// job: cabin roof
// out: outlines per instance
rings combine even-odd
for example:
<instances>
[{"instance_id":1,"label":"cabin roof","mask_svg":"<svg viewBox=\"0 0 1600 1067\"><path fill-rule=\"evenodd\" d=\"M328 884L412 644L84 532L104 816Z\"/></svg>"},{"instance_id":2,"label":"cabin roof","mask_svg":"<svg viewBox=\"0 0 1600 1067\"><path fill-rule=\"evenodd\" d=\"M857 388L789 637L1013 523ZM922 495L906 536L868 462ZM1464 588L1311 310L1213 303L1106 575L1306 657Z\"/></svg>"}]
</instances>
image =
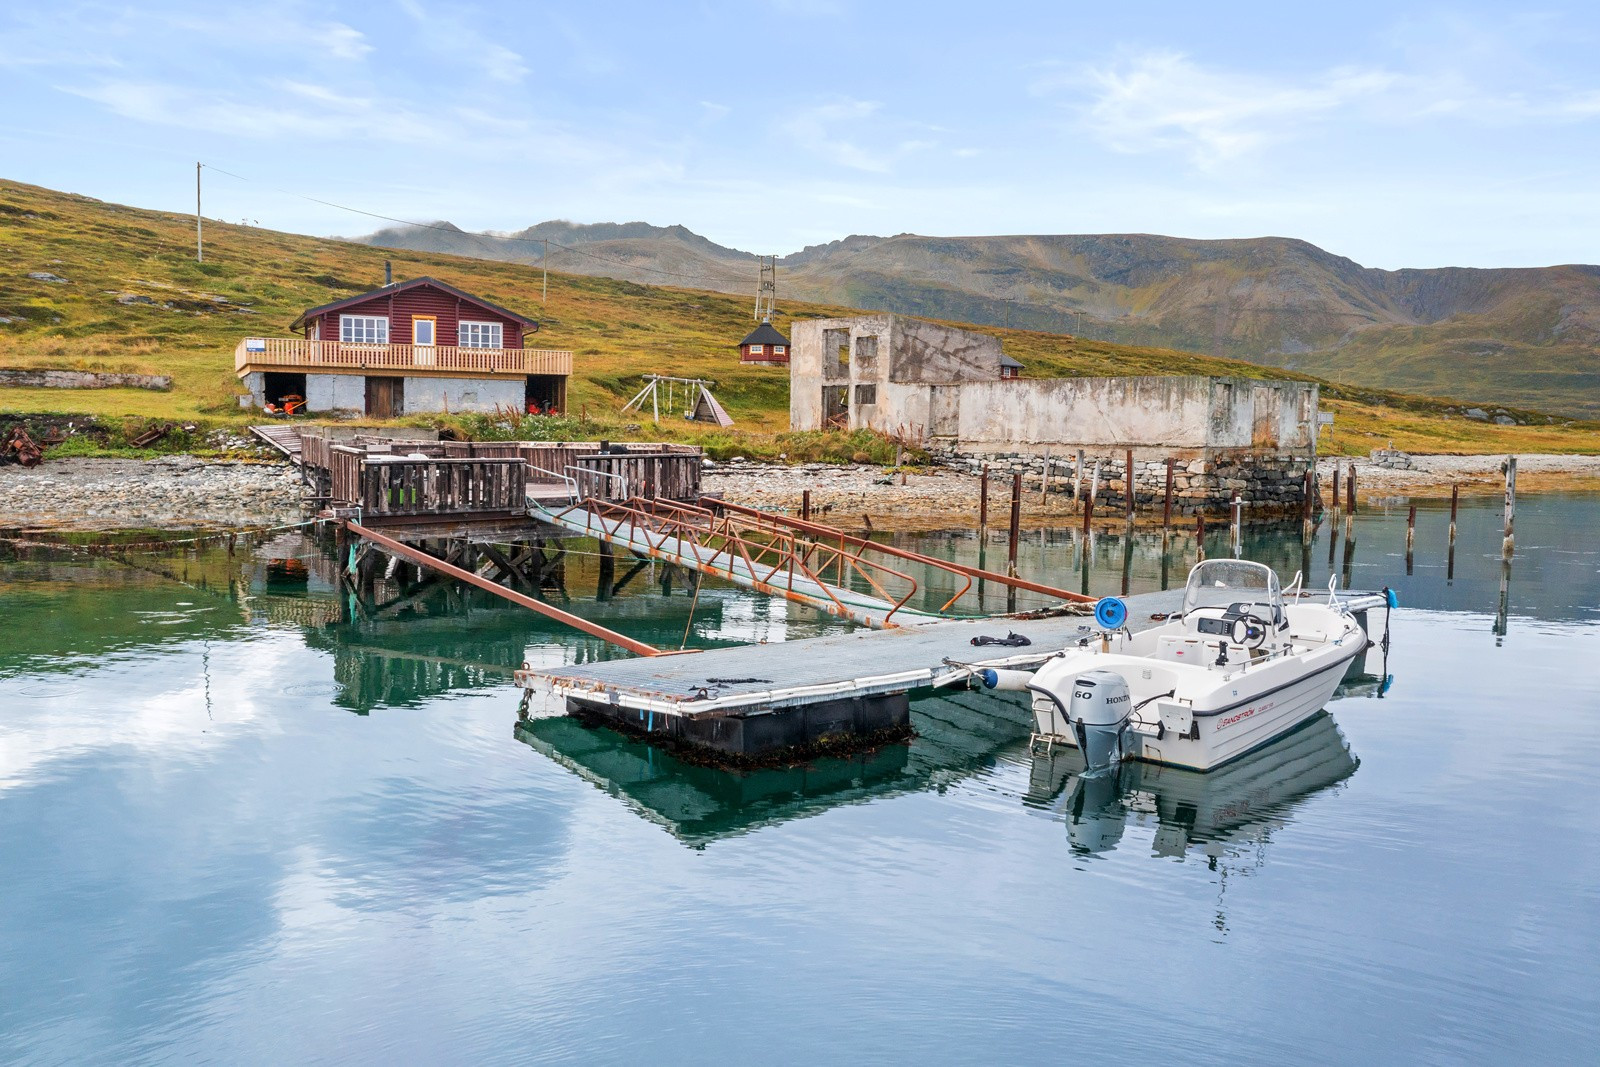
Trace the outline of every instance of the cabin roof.
<instances>
[{"instance_id":1,"label":"cabin roof","mask_svg":"<svg viewBox=\"0 0 1600 1067\"><path fill-rule=\"evenodd\" d=\"M1006 368L1022 369L1025 365L1007 355L1002 354L999 361L1001 367Z\"/></svg>"},{"instance_id":2,"label":"cabin roof","mask_svg":"<svg viewBox=\"0 0 1600 1067\"><path fill-rule=\"evenodd\" d=\"M750 345L764 345L768 344L788 346L789 342L781 333L768 322L764 321L753 331L739 343L739 347Z\"/></svg>"},{"instance_id":3,"label":"cabin roof","mask_svg":"<svg viewBox=\"0 0 1600 1067\"><path fill-rule=\"evenodd\" d=\"M311 318L380 297L420 287L432 287L478 306L515 320L531 328L529 332L537 332L540 325L538 321L490 302L432 277L424 276L380 287L373 290L303 311L291 325L289 330L298 330Z\"/></svg>"}]
</instances>

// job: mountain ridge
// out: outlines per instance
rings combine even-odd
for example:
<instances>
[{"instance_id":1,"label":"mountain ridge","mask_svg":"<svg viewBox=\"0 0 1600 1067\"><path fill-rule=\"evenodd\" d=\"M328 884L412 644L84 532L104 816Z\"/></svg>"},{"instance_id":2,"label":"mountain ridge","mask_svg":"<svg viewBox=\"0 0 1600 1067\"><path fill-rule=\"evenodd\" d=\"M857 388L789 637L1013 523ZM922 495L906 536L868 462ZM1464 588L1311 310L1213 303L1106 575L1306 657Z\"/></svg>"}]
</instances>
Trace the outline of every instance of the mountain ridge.
<instances>
[{"instance_id":1,"label":"mountain ridge","mask_svg":"<svg viewBox=\"0 0 1600 1067\"><path fill-rule=\"evenodd\" d=\"M1111 342L1170 348L1291 369L1353 384L1531 407L1591 418L1600 415L1600 266L1372 268L1299 238L1275 236L1215 240L1128 233L944 237L853 234L778 258L780 298L1072 334ZM550 264L563 270L659 284L679 284L731 293L754 292L756 255L718 244L680 225L662 227L643 222L586 224L554 219L505 236L394 227L356 240L393 247L539 264L546 236L551 242Z\"/></svg>"}]
</instances>

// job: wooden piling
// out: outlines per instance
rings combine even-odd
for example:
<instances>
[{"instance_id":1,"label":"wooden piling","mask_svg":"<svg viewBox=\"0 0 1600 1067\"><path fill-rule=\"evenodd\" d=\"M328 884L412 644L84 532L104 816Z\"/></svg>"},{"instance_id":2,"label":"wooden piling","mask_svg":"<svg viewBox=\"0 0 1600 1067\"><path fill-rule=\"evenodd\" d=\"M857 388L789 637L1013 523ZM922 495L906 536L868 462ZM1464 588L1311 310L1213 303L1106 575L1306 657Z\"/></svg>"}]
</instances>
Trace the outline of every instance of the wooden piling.
<instances>
[{"instance_id":1,"label":"wooden piling","mask_svg":"<svg viewBox=\"0 0 1600 1067\"><path fill-rule=\"evenodd\" d=\"M1205 550L1205 521L1203 515L1196 515L1196 523L1197 557L1199 561L1204 561L1206 557Z\"/></svg>"},{"instance_id":2,"label":"wooden piling","mask_svg":"<svg viewBox=\"0 0 1600 1067\"><path fill-rule=\"evenodd\" d=\"M980 532L986 530L988 515L989 491L989 470L988 465L984 464L981 471L980 480L979 525Z\"/></svg>"},{"instance_id":3,"label":"wooden piling","mask_svg":"<svg viewBox=\"0 0 1600 1067\"><path fill-rule=\"evenodd\" d=\"M1085 464L1085 453L1084 449L1078 449L1074 470L1073 493L1075 499L1082 499L1081 485Z\"/></svg>"},{"instance_id":4,"label":"wooden piling","mask_svg":"<svg viewBox=\"0 0 1600 1067\"><path fill-rule=\"evenodd\" d=\"M1124 481L1125 493L1125 516L1127 523L1131 524L1134 518L1135 504L1135 481L1132 449L1127 449L1125 455Z\"/></svg>"},{"instance_id":5,"label":"wooden piling","mask_svg":"<svg viewBox=\"0 0 1600 1067\"><path fill-rule=\"evenodd\" d=\"M1050 468L1051 462L1049 449L1045 448L1043 455L1043 467L1041 476L1040 499L1040 505L1046 504L1050 477Z\"/></svg>"},{"instance_id":6,"label":"wooden piling","mask_svg":"<svg viewBox=\"0 0 1600 1067\"><path fill-rule=\"evenodd\" d=\"M1450 519L1448 537L1447 562L1447 582L1453 582L1456 536L1456 525L1459 495L1459 486L1453 483L1452 488Z\"/></svg>"},{"instance_id":7,"label":"wooden piling","mask_svg":"<svg viewBox=\"0 0 1600 1067\"><path fill-rule=\"evenodd\" d=\"M1016 566L1020 529L1022 490L1020 472L1014 472L1011 501L1008 546L1008 576L1015 578L1017 574Z\"/></svg>"},{"instance_id":8,"label":"wooden piling","mask_svg":"<svg viewBox=\"0 0 1600 1067\"><path fill-rule=\"evenodd\" d=\"M1517 460L1515 456L1508 456L1505 467L1504 526L1503 559L1509 563L1514 554L1514 520L1516 485L1516 474Z\"/></svg>"},{"instance_id":9,"label":"wooden piling","mask_svg":"<svg viewBox=\"0 0 1600 1067\"><path fill-rule=\"evenodd\" d=\"M1415 504L1410 504L1408 512L1406 539L1406 569L1409 576L1413 571L1413 561L1415 526L1417 509Z\"/></svg>"},{"instance_id":10,"label":"wooden piling","mask_svg":"<svg viewBox=\"0 0 1600 1067\"><path fill-rule=\"evenodd\" d=\"M1236 490L1232 502L1232 549L1234 558L1240 558L1242 554L1242 499Z\"/></svg>"},{"instance_id":11,"label":"wooden piling","mask_svg":"<svg viewBox=\"0 0 1600 1067\"><path fill-rule=\"evenodd\" d=\"M1164 502L1163 511L1163 519L1164 541L1165 541L1166 532L1170 530L1174 487L1174 460L1169 457L1166 461Z\"/></svg>"},{"instance_id":12,"label":"wooden piling","mask_svg":"<svg viewBox=\"0 0 1600 1067\"><path fill-rule=\"evenodd\" d=\"M1309 544L1312 531L1314 476L1312 469L1308 466L1303 478L1302 513L1302 538L1303 544Z\"/></svg>"},{"instance_id":13,"label":"wooden piling","mask_svg":"<svg viewBox=\"0 0 1600 1067\"><path fill-rule=\"evenodd\" d=\"M1354 461L1352 461L1349 469L1347 483L1347 511L1349 516L1353 518L1357 511L1357 473Z\"/></svg>"},{"instance_id":14,"label":"wooden piling","mask_svg":"<svg viewBox=\"0 0 1600 1067\"><path fill-rule=\"evenodd\" d=\"M802 521L809 521L811 517L811 492L808 488L802 491L801 504L801 517Z\"/></svg>"}]
</instances>

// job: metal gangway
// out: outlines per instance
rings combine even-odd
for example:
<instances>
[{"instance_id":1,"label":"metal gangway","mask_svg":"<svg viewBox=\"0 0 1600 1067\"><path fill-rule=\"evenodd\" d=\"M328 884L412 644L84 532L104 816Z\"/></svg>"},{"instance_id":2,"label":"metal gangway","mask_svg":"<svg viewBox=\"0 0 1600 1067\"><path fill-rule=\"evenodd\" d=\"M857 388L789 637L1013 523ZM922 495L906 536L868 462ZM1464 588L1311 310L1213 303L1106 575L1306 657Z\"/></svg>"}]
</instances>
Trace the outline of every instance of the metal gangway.
<instances>
[{"instance_id":1,"label":"metal gangway","mask_svg":"<svg viewBox=\"0 0 1600 1067\"><path fill-rule=\"evenodd\" d=\"M703 497L694 504L635 495L619 499L582 498L577 492L564 506L530 502L529 512L541 520L644 558L660 560L768 595L778 595L864 626L885 629L949 619L951 610L978 580L990 582L1068 602L1092 602L1084 595L944 560L862 538L833 527ZM955 589L946 599L926 598L908 563L925 573L951 575Z\"/></svg>"}]
</instances>

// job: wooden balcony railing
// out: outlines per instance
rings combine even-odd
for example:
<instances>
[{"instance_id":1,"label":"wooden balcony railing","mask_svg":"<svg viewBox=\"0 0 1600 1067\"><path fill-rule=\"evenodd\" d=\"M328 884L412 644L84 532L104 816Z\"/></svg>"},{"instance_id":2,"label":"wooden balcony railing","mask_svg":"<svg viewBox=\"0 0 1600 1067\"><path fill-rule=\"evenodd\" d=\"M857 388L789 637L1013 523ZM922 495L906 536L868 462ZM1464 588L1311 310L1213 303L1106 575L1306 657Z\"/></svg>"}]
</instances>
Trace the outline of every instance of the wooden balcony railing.
<instances>
[{"instance_id":1,"label":"wooden balcony railing","mask_svg":"<svg viewBox=\"0 0 1600 1067\"><path fill-rule=\"evenodd\" d=\"M449 346L383 345L350 344L334 341L314 341L301 338L248 338L239 342L235 352L236 372L264 368L328 368L390 370L418 370L537 375L571 375L572 364L571 351L535 349L475 348Z\"/></svg>"}]
</instances>

